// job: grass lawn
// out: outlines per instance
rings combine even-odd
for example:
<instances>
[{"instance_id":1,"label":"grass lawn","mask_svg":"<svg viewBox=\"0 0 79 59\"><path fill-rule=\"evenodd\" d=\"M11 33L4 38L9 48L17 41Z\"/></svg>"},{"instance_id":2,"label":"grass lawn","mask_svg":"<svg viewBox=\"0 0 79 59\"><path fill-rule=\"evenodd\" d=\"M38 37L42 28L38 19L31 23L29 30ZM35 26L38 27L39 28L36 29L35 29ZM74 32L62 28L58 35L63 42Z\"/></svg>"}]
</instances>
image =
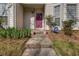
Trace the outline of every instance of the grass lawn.
<instances>
[{"instance_id":1,"label":"grass lawn","mask_svg":"<svg viewBox=\"0 0 79 59\"><path fill-rule=\"evenodd\" d=\"M78 34L79 36L79 31L73 31L73 35L70 37L63 34L65 33L61 32L57 34L52 32L53 33L49 32L48 35L50 39L51 39L53 43L53 47L55 50L57 54L57 55L70 56L79 56L79 38Z\"/></svg>"},{"instance_id":2,"label":"grass lawn","mask_svg":"<svg viewBox=\"0 0 79 59\"><path fill-rule=\"evenodd\" d=\"M54 48L57 54L57 55L70 56L78 56L79 54L79 44L77 44L73 42L64 41L60 40L54 40L53 43Z\"/></svg>"},{"instance_id":3,"label":"grass lawn","mask_svg":"<svg viewBox=\"0 0 79 59\"><path fill-rule=\"evenodd\" d=\"M17 40L11 39L13 40L7 39L0 39L0 55L3 56L18 56L22 55L23 52L25 47L24 46L24 45L27 40L28 39L15 39Z\"/></svg>"}]
</instances>

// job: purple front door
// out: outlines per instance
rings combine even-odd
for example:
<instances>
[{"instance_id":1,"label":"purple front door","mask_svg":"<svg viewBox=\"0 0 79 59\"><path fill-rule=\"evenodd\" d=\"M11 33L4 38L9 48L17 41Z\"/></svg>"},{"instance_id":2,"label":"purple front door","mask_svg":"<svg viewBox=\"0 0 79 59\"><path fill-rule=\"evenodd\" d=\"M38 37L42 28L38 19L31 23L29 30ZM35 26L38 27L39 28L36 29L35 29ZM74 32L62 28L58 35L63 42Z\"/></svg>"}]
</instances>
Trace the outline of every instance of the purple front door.
<instances>
[{"instance_id":1,"label":"purple front door","mask_svg":"<svg viewBox=\"0 0 79 59\"><path fill-rule=\"evenodd\" d=\"M42 13L37 13L36 16L36 28L42 28Z\"/></svg>"}]
</instances>

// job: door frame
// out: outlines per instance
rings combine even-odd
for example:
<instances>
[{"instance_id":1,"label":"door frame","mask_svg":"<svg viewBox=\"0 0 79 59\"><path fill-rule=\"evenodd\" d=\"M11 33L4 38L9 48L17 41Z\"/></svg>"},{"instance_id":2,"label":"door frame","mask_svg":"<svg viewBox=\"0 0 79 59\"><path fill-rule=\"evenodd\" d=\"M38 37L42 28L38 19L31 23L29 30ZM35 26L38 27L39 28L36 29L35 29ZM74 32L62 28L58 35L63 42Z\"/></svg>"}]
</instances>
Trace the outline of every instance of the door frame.
<instances>
[{"instance_id":1,"label":"door frame","mask_svg":"<svg viewBox=\"0 0 79 59\"><path fill-rule=\"evenodd\" d=\"M42 12L37 12L35 15L35 29L41 30L43 28L43 13ZM37 28L36 25L36 15L39 13L41 13L42 15L42 21L41 19L42 23L42 27L41 28Z\"/></svg>"}]
</instances>

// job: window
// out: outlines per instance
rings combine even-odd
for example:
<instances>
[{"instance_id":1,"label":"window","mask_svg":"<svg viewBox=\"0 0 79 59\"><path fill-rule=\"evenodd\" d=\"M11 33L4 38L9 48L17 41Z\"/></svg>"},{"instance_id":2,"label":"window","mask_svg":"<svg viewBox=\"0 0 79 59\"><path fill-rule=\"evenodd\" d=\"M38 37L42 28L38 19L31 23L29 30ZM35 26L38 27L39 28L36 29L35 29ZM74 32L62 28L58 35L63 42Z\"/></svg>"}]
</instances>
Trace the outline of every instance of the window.
<instances>
[{"instance_id":1,"label":"window","mask_svg":"<svg viewBox=\"0 0 79 59\"><path fill-rule=\"evenodd\" d=\"M0 6L0 18L5 20L4 24L7 25L7 16L6 5L8 4L4 3L1 3Z\"/></svg>"},{"instance_id":2,"label":"window","mask_svg":"<svg viewBox=\"0 0 79 59\"><path fill-rule=\"evenodd\" d=\"M76 19L76 4L67 4L67 19Z\"/></svg>"},{"instance_id":3,"label":"window","mask_svg":"<svg viewBox=\"0 0 79 59\"><path fill-rule=\"evenodd\" d=\"M4 21L4 23L2 24L7 25L7 16L0 16L0 19L3 19Z\"/></svg>"},{"instance_id":4,"label":"window","mask_svg":"<svg viewBox=\"0 0 79 59\"><path fill-rule=\"evenodd\" d=\"M59 17L60 15L60 5L56 6L55 7L55 17Z\"/></svg>"},{"instance_id":5,"label":"window","mask_svg":"<svg viewBox=\"0 0 79 59\"><path fill-rule=\"evenodd\" d=\"M6 17L7 13L5 11L6 9L6 5L8 4L4 3L0 3L0 16L4 15L3 14L3 12L5 12L4 14Z\"/></svg>"},{"instance_id":6,"label":"window","mask_svg":"<svg viewBox=\"0 0 79 59\"><path fill-rule=\"evenodd\" d=\"M59 25L60 27L60 5L56 6L54 8L55 17L55 21L58 27Z\"/></svg>"},{"instance_id":7,"label":"window","mask_svg":"<svg viewBox=\"0 0 79 59\"><path fill-rule=\"evenodd\" d=\"M57 25L58 27L60 24L60 18L55 18L55 22Z\"/></svg>"}]
</instances>

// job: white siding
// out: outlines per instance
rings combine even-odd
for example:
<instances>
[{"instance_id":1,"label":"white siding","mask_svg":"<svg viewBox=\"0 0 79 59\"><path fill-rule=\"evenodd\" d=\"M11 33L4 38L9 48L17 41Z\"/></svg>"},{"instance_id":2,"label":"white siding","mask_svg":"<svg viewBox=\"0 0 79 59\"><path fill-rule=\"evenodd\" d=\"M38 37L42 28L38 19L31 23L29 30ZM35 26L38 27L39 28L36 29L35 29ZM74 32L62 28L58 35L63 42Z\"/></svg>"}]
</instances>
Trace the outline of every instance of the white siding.
<instances>
[{"instance_id":1,"label":"white siding","mask_svg":"<svg viewBox=\"0 0 79 59\"><path fill-rule=\"evenodd\" d=\"M11 6L8 10L8 27L14 27L14 11L13 13L14 7L13 6L15 5L11 4L8 4L8 7Z\"/></svg>"},{"instance_id":2,"label":"white siding","mask_svg":"<svg viewBox=\"0 0 79 59\"><path fill-rule=\"evenodd\" d=\"M74 28L74 30L79 30L79 4L77 4L77 11L76 9L77 13L76 11L77 17L77 23Z\"/></svg>"},{"instance_id":3,"label":"white siding","mask_svg":"<svg viewBox=\"0 0 79 59\"><path fill-rule=\"evenodd\" d=\"M62 5L60 7L60 29L64 27L63 26L62 22L66 20L67 20L67 8L66 10L67 6L66 7L67 4L66 3L63 3L59 4L46 4L45 7L45 16L50 15L54 16L54 6L58 5ZM75 30L79 30L79 4L77 4L77 23L74 28ZM46 19L45 22L45 29L48 30L49 30L49 27L46 23Z\"/></svg>"},{"instance_id":4,"label":"white siding","mask_svg":"<svg viewBox=\"0 0 79 59\"><path fill-rule=\"evenodd\" d=\"M17 7L14 10L14 5L12 4L12 7L9 9L9 11L8 11L8 25L9 27L13 27L13 26L20 26L20 27L23 27L23 25L25 25L26 28L26 24L28 27L30 27L30 20L25 20L28 19L27 17L29 17L30 18L32 16L30 11L30 15L28 14L28 12L24 12L25 14L24 14L24 19L26 22L24 22L25 24L23 24L23 9L22 9L22 6L18 6L19 9L18 9L18 11L16 12L16 10L15 10ZM56 5L61 5L61 7L60 7L60 28L62 28L64 26L62 25L62 21L64 21L67 20L67 16L66 15L67 14L67 10L66 10L66 4L56 4L54 3L54 4L47 4L45 5L45 9L44 10L45 10L45 18L47 15L51 15L54 16L54 6L56 6ZM77 4L77 18L78 20L77 20L77 24L75 25L74 29L76 29L76 30L79 29L79 4ZM43 20L43 28L44 28L44 20L45 20L45 30L49 30L49 26L46 24L46 19ZM18 16L18 18L19 18L17 22L19 23L16 25L16 19L17 19L17 16L16 13L19 14L20 16ZM26 17L26 16L28 16ZM19 20L20 19L20 21ZM29 16L28 15L29 15ZM35 15L34 15L35 16Z\"/></svg>"}]
</instances>

